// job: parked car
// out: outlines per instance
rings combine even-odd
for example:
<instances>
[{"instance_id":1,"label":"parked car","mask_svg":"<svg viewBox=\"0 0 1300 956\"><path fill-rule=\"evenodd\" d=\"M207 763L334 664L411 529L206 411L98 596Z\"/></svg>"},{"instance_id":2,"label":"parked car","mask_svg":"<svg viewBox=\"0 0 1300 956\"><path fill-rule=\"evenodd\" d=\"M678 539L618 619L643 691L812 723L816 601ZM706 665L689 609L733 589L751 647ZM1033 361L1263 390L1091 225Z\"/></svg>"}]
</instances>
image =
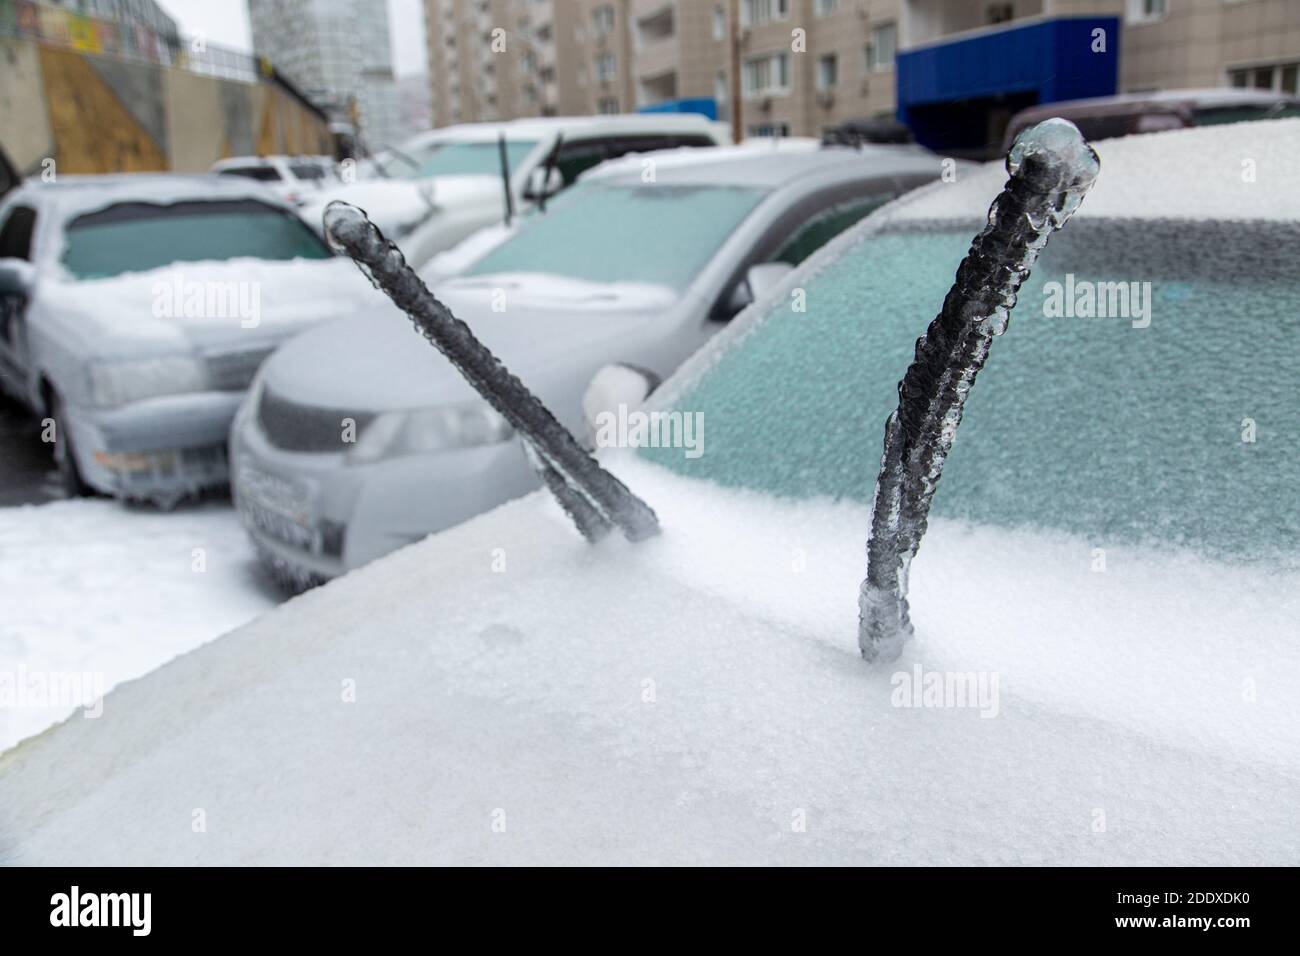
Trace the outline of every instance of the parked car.
<instances>
[{"instance_id":1,"label":"parked car","mask_svg":"<svg viewBox=\"0 0 1300 956\"><path fill-rule=\"evenodd\" d=\"M1051 117L1060 117L1073 122L1090 141L1179 128L1300 116L1300 97L1267 91L1238 88L1209 88L1205 89L1179 89L1118 95L1041 104L1021 110L1012 117L1005 133L1003 151L1007 151L1021 131Z\"/></svg>"},{"instance_id":2,"label":"parked car","mask_svg":"<svg viewBox=\"0 0 1300 956\"><path fill-rule=\"evenodd\" d=\"M530 382L570 427L580 427L582 392L601 365L620 361L665 377L750 302L760 297L820 245L885 201L941 175L938 159L918 151L888 147L771 153L736 147L655 154L654 182L644 180L642 160L633 157L600 167L437 289L437 294ZM342 573L428 534L457 523L535 487L535 477L511 431L397 313L333 323L289 342L270 359L230 432L236 504L265 562L282 581L299 588Z\"/></svg>"},{"instance_id":3,"label":"parked car","mask_svg":"<svg viewBox=\"0 0 1300 956\"><path fill-rule=\"evenodd\" d=\"M456 125L421 134L382 154L378 178L338 185L310 198L302 213L318 227L321 214L331 200L340 199L362 207L401 249L409 262L418 268L481 228L506 219L507 204L517 213L571 185L582 172L604 161L631 153L682 147L711 147L723 142L715 126L702 116L687 114L636 114L632 115L547 118ZM503 136L510 192L504 186L501 151Z\"/></svg>"},{"instance_id":4,"label":"parked car","mask_svg":"<svg viewBox=\"0 0 1300 956\"><path fill-rule=\"evenodd\" d=\"M273 155L230 158L216 162L210 170L217 175L250 179L264 184L283 200L297 206L305 204L312 193L337 180L334 161L329 157L321 155Z\"/></svg>"},{"instance_id":5,"label":"parked car","mask_svg":"<svg viewBox=\"0 0 1300 956\"><path fill-rule=\"evenodd\" d=\"M1007 173L1000 165L907 195L830 244L786 280L808 294L804 314L773 297L740 317L657 391L648 408L707 416L706 453L690 460L673 448L604 452L603 461L660 513L663 534L642 544L586 545L543 491L376 562L109 693L97 720L74 718L0 756L4 862L49 865L474 863L1296 865L1300 740L1296 597L1300 592L1300 408L1295 392L1297 286L1292 258L1300 223L1300 120L1174 132L1098 143L1102 175L1075 217L1043 252L971 395L910 580L915 636L894 666L868 665L857 657L857 594L884 425L917 338L934 315ZM1047 316L1044 303L1070 278L1152 282L1152 319ZM1261 158L1255 183L1211 175L1244 155ZM200 804L210 825L197 837L185 823ZM1258 422L1257 441L1243 441L1242 417Z\"/></svg>"},{"instance_id":6,"label":"parked car","mask_svg":"<svg viewBox=\"0 0 1300 956\"><path fill-rule=\"evenodd\" d=\"M291 333L362 307L376 311L367 286L350 262L336 257L290 208L250 182L221 176L142 175L59 177L57 182L27 181L0 200L0 387L56 425L55 458L68 493L100 492L170 504L189 492L226 482L225 440L236 406L263 358Z\"/></svg>"}]
</instances>

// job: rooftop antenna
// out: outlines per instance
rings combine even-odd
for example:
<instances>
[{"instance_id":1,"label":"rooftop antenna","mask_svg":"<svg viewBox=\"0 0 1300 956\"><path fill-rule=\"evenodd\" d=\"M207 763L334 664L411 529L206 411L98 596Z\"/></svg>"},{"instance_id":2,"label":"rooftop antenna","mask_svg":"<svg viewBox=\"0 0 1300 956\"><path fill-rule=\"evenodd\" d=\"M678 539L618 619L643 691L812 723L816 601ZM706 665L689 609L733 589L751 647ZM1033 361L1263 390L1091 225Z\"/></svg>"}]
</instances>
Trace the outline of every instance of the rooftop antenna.
<instances>
[{"instance_id":1,"label":"rooftop antenna","mask_svg":"<svg viewBox=\"0 0 1300 956\"><path fill-rule=\"evenodd\" d=\"M488 403L512 425L522 438L535 468L585 538L594 542L616 527L631 541L640 541L658 534L660 524L653 510L589 455L547 408L427 287L396 248L358 207L337 200L327 204L322 218L326 236L333 249L351 256L369 280L410 317L419 332L437 348Z\"/></svg>"},{"instance_id":2,"label":"rooftop antenna","mask_svg":"<svg viewBox=\"0 0 1300 956\"><path fill-rule=\"evenodd\" d=\"M988 225L975 237L938 314L916 345L914 360L898 387L899 404L887 421L867 546L867 573L859 593L859 646L866 661L893 661L912 632L907 599L909 566L927 526L930 503L961 418L966 398L986 360L993 338L1005 331L1020 288L1052 232L1063 227L1093 184L1100 170L1099 158L1072 123L1055 117L1021 132L1005 162L1010 178L989 209Z\"/></svg>"},{"instance_id":3,"label":"rooftop antenna","mask_svg":"<svg viewBox=\"0 0 1300 956\"><path fill-rule=\"evenodd\" d=\"M498 138L498 142L501 172L505 204L505 226L510 227L514 214L514 202L510 184L510 170L505 133L501 131Z\"/></svg>"}]
</instances>

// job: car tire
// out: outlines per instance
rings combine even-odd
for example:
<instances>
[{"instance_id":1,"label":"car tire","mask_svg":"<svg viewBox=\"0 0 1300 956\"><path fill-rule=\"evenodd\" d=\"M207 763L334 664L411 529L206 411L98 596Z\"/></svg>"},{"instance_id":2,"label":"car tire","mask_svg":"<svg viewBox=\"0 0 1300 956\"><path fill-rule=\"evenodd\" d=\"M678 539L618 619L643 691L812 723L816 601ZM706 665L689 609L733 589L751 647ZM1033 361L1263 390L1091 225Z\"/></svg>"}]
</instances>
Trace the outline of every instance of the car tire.
<instances>
[{"instance_id":1,"label":"car tire","mask_svg":"<svg viewBox=\"0 0 1300 956\"><path fill-rule=\"evenodd\" d=\"M55 423L55 438L53 455L58 473L60 486L68 498L90 497L94 491L85 481L78 467L70 430L66 425L68 418L63 400L56 394L53 400L51 413Z\"/></svg>"}]
</instances>

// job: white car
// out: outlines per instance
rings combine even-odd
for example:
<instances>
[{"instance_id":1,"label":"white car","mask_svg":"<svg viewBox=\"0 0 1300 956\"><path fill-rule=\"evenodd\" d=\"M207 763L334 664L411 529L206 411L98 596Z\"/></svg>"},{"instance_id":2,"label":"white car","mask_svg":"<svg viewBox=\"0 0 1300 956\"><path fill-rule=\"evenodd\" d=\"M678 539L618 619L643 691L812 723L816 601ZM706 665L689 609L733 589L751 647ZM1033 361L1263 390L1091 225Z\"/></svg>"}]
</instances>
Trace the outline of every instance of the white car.
<instances>
[{"instance_id":1,"label":"white car","mask_svg":"<svg viewBox=\"0 0 1300 956\"><path fill-rule=\"evenodd\" d=\"M78 716L0 756L0 859L13 864L936 864L1243 865L1299 863L1300 549L1300 409L1295 388L1300 291L1291 254L1300 238L1300 120L1160 133L1098 143L1102 174L1079 211L1042 253L971 395L910 580L914 636L893 665L867 665L857 653L857 600L885 418L899 403L895 388L1008 174L998 165L914 192L845 233L786 280L807 293L806 313L776 297L742 315L659 391L648 409L706 416L706 453L692 460L674 448L606 453L602 461L659 512L663 534L636 545L615 538L590 547L542 491L345 576L108 694L98 720ZM1128 316L1083 309L1085 282L1151 282ZM1254 182L1237 176L1241 156L1257 160ZM191 831L194 808L203 808L207 832ZM1075 308L1057 309L1068 285Z\"/></svg>"},{"instance_id":2,"label":"white car","mask_svg":"<svg viewBox=\"0 0 1300 956\"><path fill-rule=\"evenodd\" d=\"M654 154L655 180L646 182L640 158L630 157L593 169L542 214L533 215L438 288L438 295L530 382L570 428L581 428L583 391L603 364L622 363L665 377L740 311L831 237L900 193L940 176L939 158L911 148L881 147L767 154L735 147ZM470 390L443 357L427 347L403 315L394 311L333 323L292 340L269 359L230 432L234 500L264 562L282 582L297 589L343 573L412 541L461 521L535 487L537 480L510 428Z\"/></svg>"},{"instance_id":3,"label":"white car","mask_svg":"<svg viewBox=\"0 0 1300 956\"><path fill-rule=\"evenodd\" d=\"M375 308L369 288L350 261L336 257L292 209L249 181L218 176L141 175L61 177L54 183L28 180L0 200L0 385L38 415L54 421L54 451L66 492L77 495L91 490L168 505L191 492L226 483L225 440L234 412L262 360L285 338L317 322Z\"/></svg>"},{"instance_id":4,"label":"white car","mask_svg":"<svg viewBox=\"0 0 1300 956\"><path fill-rule=\"evenodd\" d=\"M295 206L303 206L315 192L339 180L332 157L320 155L271 155L227 158L214 164L209 172L222 176L249 179L263 184L281 199Z\"/></svg>"},{"instance_id":5,"label":"white car","mask_svg":"<svg viewBox=\"0 0 1300 956\"><path fill-rule=\"evenodd\" d=\"M516 215L571 185L581 173L602 162L622 155L683 147L709 147L724 143L716 126L702 116L690 114L637 114L617 116L561 117L450 126L419 135L385 154L381 177L337 185L310 197L301 212L318 228L324 207L337 198L361 207L402 250L409 263L418 268L478 230L507 218L508 206Z\"/></svg>"}]
</instances>

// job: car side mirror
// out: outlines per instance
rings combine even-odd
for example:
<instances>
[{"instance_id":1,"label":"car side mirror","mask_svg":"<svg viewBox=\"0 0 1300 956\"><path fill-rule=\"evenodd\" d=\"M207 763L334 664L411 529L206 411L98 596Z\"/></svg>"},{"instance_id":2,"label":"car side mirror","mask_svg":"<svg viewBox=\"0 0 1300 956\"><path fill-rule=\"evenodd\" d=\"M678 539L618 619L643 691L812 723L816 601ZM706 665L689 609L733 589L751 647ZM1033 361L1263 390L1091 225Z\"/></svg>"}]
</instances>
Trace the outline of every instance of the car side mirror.
<instances>
[{"instance_id":1,"label":"car side mirror","mask_svg":"<svg viewBox=\"0 0 1300 956\"><path fill-rule=\"evenodd\" d=\"M620 405L625 409L632 409L643 403L661 382L660 377L650 370L624 364L610 364L602 367L596 372L584 393L582 400L582 409L590 445L594 445L600 429L609 416L618 416Z\"/></svg>"},{"instance_id":2,"label":"car side mirror","mask_svg":"<svg viewBox=\"0 0 1300 956\"><path fill-rule=\"evenodd\" d=\"M35 269L32 263L22 259L12 258L2 258L0 262L0 295L17 296L28 296L35 283Z\"/></svg>"},{"instance_id":3,"label":"car side mirror","mask_svg":"<svg viewBox=\"0 0 1300 956\"><path fill-rule=\"evenodd\" d=\"M723 317L728 319L736 315L749 305L760 300L779 285L794 268L790 263L776 261L752 265L743 278L734 286L729 295Z\"/></svg>"},{"instance_id":4,"label":"car side mirror","mask_svg":"<svg viewBox=\"0 0 1300 956\"><path fill-rule=\"evenodd\" d=\"M552 167L539 166L532 170L527 179L524 192L524 199L537 200L553 196L560 192L564 186L563 176L558 168Z\"/></svg>"}]
</instances>

